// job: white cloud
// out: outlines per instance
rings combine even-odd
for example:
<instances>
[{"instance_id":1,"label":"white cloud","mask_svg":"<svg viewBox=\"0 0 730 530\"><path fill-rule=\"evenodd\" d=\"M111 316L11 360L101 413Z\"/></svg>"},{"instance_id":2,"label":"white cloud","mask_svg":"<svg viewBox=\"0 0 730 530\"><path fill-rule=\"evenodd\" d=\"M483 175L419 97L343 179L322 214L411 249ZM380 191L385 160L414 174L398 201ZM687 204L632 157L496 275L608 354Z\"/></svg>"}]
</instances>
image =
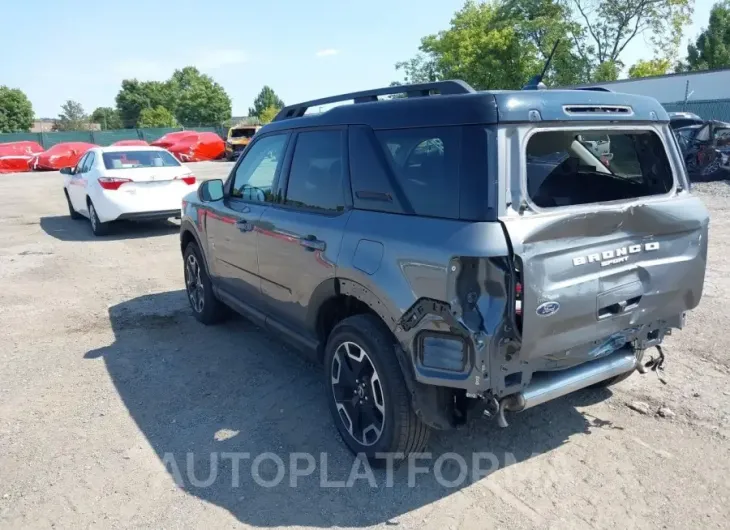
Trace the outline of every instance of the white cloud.
<instances>
[{"instance_id":1,"label":"white cloud","mask_svg":"<svg viewBox=\"0 0 730 530\"><path fill-rule=\"evenodd\" d=\"M339 52L339 50L331 48L327 48L329 49L323 49L316 52L316 57L325 57L337 55Z\"/></svg>"}]
</instances>

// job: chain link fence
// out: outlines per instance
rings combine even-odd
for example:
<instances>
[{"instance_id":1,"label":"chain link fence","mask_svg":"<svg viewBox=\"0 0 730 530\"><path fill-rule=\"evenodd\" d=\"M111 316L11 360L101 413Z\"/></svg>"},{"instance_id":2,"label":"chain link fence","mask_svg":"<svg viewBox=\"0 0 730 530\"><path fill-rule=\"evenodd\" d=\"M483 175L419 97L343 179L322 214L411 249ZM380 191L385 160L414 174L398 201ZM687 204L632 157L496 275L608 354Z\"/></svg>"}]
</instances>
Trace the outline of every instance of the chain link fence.
<instances>
[{"instance_id":1,"label":"chain link fence","mask_svg":"<svg viewBox=\"0 0 730 530\"><path fill-rule=\"evenodd\" d=\"M663 104L664 108L669 112L691 112L706 120L717 120L730 122L730 99L724 99L720 100L703 100L682 102L668 103Z\"/></svg>"}]
</instances>

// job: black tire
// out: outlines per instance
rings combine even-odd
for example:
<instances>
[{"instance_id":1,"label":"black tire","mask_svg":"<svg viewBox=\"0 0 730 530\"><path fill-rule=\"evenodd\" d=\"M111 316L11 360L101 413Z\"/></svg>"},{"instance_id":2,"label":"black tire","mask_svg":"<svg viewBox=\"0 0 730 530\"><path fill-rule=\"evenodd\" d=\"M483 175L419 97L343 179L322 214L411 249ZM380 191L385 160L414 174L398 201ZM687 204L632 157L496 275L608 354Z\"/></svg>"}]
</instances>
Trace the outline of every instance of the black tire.
<instances>
[{"instance_id":1,"label":"black tire","mask_svg":"<svg viewBox=\"0 0 730 530\"><path fill-rule=\"evenodd\" d=\"M210 279L200 251L196 243L190 242L186 248L184 254L184 274L187 297L194 317L200 322L206 325L215 324L225 319L229 313L225 305L215 297Z\"/></svg>"},{"instance_id":2,"label":"black tire","mask_svg":"<svg viewBox=\"0 0 730 530\"><path fill-rule=\"evenodd\" d=\"M379 319L371 315L355 315L345 319L336 326L328 339L324 358L327 401L335 424L346 445L354 454L363 454L374 466L383 467L388 460L375 456L380 453L396 453L394 461L404 460L409 454L421 452L426 446L430 430L414 413L410 398L396 354L394 339ZM374 374L361 380L357 387L366 384L367 390L359 394L361 405L364 394L372 400L370 412L361 412L364 406L354 403L358 399L357 390L350 396L348 385L340 386L343 367L339 365L345 355L352 352L353 344L366 353ZM352 420L348 423L346 419L351 417L345 406L359 416L358 424L364 424L363 418L371 422L357 439L350 431L362 431L362 427L357 430ZM377 423L376 417L383 417L376 439L371 436L369 441L365 433ZM346 379L354 379L357 373L365 372L347 369ZM373 410L379 394L381 411ZM350 351L345 351L345 346L351 347ZM355 356L364 357L359 351ZM336 398L335 393L340 394L340 400ZM341 399L347 393L348 399Z\"/></svg>"},{"instance_id":3,"label":"black tire","mask_svg":"<svg viewBox=\"0 0 730 530\"><path fill-rule=\"evenodd\" d=\"M64 188L64 194L67 201L67 203L69 211L70 218L73 220L79 220L83 218L83 216L76 211L73 207L69 197L68 193Z\"/></svg>"},{"instance_id":4,"label":"black tire","mask_svg":"<svg viewBox=\"0 0 730 530\"><path fill-rule=\"evenodd\" d=\"M109 234L109 223L102 223L99 219L95 209L91 200L89 200L88 203L89 218L93 234L96 236L103 236Z\"/></svg>"}]
</instances>

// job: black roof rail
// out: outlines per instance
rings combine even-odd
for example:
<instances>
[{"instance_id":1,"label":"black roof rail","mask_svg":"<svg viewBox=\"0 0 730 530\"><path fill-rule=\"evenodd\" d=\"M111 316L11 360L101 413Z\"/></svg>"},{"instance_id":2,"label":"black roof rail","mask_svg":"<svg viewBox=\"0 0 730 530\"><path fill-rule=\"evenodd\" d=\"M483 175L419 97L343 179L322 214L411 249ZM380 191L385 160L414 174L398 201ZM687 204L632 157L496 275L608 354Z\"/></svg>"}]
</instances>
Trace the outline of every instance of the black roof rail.
<instances>
[{"instance_id":1,"label":"black roof rail","mask_svg":"<svg viewBox=\"0 0 730 530\"><path fill-rule=\"evenodd\" d=\"M577 90L600 91L607 92L613 92L609 89L604 87L594 86L596 87L578 87Z\"/></svg>"},{"instance_id":2,"label":"black roof rail","mask_svg":"<svg viewBox=\"0 0 730 530\"><path fill-rule=\"evenodd\" d=\"M465 82L460 80L447 80L427 83L404 85L397 85L327 97L286 106L277 114L273 121L278 121L303 116L309 108L322 105L351 100L355 103L378 101L378 96L406 93L407 97L418 97L429 96L434 90L443 95L465 94L476 92L473 88Z\"/></svg>"}]
</instances>

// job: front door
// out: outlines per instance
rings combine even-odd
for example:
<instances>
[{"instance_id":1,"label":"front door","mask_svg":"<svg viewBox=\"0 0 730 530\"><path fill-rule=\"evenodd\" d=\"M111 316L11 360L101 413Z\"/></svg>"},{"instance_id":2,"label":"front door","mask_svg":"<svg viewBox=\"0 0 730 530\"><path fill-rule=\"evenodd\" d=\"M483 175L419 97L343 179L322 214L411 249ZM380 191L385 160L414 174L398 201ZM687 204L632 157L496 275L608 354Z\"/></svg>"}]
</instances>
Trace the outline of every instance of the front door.
<instances>
[{"instance_id":1,"label":"front door","mask_svg":"<svg viewBox=\"0 0 730 530\"><path fill-rule=\"evenodd\" d=\"M288 178L281 184L285 191L282 203L267 209L261 219L258 243L262 294L268 306L266 311L281 322L304 330L310 300L316 288L327 280L335 277L335 267L349 213L346 204L343 177L345 169L345 134L342 129L302 132L297 135Z\"/></svg>"},{"instance_id":2,"label":"front door","mask_svg":"<svg viewBox=\"0 0 730 530\"><path fill-rule=\"evenodd\" d=\"M274 134L258 138L244 154L234 169L226 184L225 198L212 206L205 214L209 249L213 260L212 266L214 278L218 286L242 302L254 306L259 305L260 292L259 269L257 258L257 233L262 215L273 201L273 194L289 134Z\"/></svg>"},{"instance_id":3,"label":"front door","mask_svg":"<svg viewBox=\"0 0 730 530\"><path fill-rule=\"evenodd\" d=\"M87 181L87 173L89 169L93 153L86 153L79 161L73 174L70 179L68 189L69 197L75 210L82 213L87 213L86 197Z\"/></svg>"}]
</instances>

